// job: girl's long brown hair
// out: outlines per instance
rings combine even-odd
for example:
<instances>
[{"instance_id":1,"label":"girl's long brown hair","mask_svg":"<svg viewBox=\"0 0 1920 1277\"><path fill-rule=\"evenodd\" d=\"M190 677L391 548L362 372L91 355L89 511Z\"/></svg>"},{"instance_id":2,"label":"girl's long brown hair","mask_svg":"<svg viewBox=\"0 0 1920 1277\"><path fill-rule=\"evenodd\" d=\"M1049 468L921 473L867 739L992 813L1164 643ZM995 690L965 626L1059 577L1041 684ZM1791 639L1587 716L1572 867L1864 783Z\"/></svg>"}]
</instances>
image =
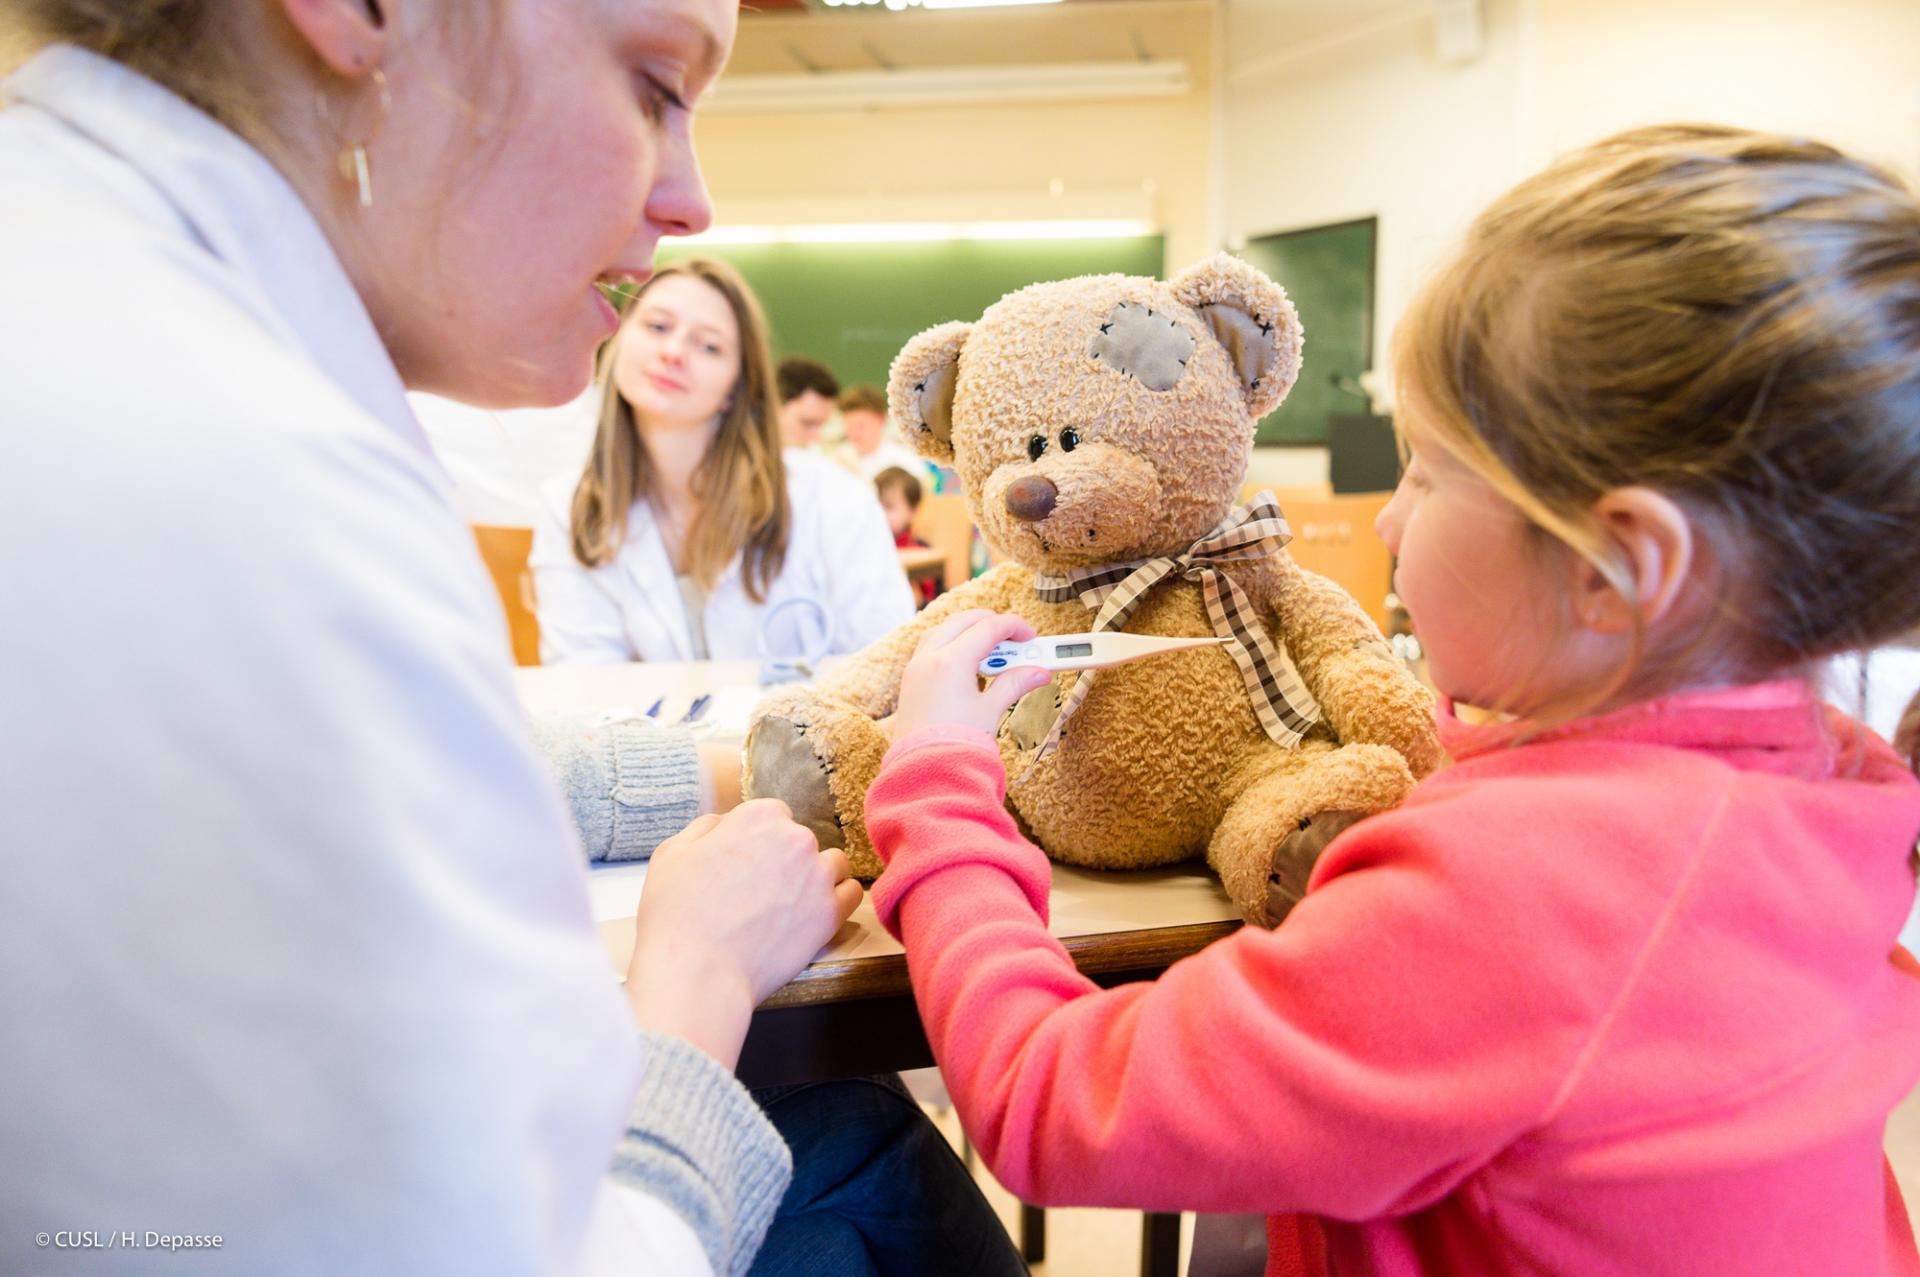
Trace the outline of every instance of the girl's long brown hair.
<instances>
[{"instance_id":1,"label":"girl's long brown hair","mask_svg":"<svg viewBox=\"0 0 1920 1277\"><path fill-rule=\"evenodd\" d=\"M624 304L620 331L602 352L598 377L602 387L599 424L588 464L574 495L571 512L572 547L581 564L597 568L615 559L626 539L630 507L653 492L655 478L631 408L612 381L613 362L633 307L662 279L684 274L708 284L726 299L739 328L740 364L732 393L707 455L693 475L693 490L701 510L688 535L687 568L702 589L711 589L736 556L742 557L742 579L749 598L762 603L785 561L791 522L767 325L760 306L743 279L728 263L698 256L660 269Z\"/></svg>"}]
</instances>

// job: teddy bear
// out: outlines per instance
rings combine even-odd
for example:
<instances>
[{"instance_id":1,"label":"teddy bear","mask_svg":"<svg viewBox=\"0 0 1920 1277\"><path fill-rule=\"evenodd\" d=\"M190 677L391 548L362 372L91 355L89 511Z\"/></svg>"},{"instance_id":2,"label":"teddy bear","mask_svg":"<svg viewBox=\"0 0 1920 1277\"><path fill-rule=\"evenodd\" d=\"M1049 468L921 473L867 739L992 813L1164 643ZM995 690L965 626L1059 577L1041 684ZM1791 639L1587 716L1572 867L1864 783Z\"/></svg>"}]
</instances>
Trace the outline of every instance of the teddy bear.
<instances>
[{"instance_id":1,"label":"teddy bear","mask_svg":"<svg viewBox=\"0 0 1920 1277\"><path fill-rule=\"evenodd\" d=\"M782 798L825 847L844 847L860 878L881 873L863 821L862 800L882 761L901 674L923 633L959 610L981 608L1022 615L1040 636L1105 630L1226 641L1098 670L1062 674L1017 702L997 731L1017 825L1056 861L1101 869L1145 868L1205 857L1244 916L1255 925L1275 926L1302 894L1317 855L1347 825L1397 804L1440 759L1431 694L1413 678L1351 595L1295 564L1283 548L1288 527L1270 497L1237 505L1259 418L1281 403L1301 367L1302 329L1283 288L1244 261L1219 254L1169 280L1109 274L1036 284L1007 295L972 322L945 323L911 339L891 365L888 415L921 455L958 471L974 521L998 563L806 687L777 692L757 707L745 750L745 792Z\"/></svg>"}]
</instances>

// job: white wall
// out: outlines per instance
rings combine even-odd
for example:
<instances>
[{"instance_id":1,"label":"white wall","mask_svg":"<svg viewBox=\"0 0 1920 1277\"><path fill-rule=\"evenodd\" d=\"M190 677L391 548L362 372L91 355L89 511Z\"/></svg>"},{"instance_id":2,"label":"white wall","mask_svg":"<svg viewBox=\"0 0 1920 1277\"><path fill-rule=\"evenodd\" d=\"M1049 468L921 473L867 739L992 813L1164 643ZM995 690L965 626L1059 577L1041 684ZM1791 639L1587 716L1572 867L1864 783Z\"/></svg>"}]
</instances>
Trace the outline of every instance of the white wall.
<instances>
[{"instance_id":1,"label":"white wall","mask_svg":"<svg viewBox=\"0 0 1920 1277\"><path fill-rule=\"evenodd\" d=\"M1920 173L1920 0L1538 0L1538 107L1529 158L1537 160L1632 125L1679 119L1705 120L1816 136L1902 170L1909 179Z\"/></svg>"},{"instance_id":2,"label":"white wall","mask_svg":"<svg viewBox=\"0 0 1920 1277\"><path fill-rule=\"evenodd\" d=\"M1920 171L1920 0L1483 0L1483 51L1466 66L1443 66L1435 53L1430 5L1412 4L1290 48L1285 32L1298 0L1230 0L1226 21L1224 224L1228 236L1250 236L1373 215L1380 219L1375 338L1376 366L1383 366L1389 332L1420 281L1481 207L1554 154L1632 125L1675 119L1702 119L1817 135L1894 167L1911 179Z\"/></svg>"}]
</instances>

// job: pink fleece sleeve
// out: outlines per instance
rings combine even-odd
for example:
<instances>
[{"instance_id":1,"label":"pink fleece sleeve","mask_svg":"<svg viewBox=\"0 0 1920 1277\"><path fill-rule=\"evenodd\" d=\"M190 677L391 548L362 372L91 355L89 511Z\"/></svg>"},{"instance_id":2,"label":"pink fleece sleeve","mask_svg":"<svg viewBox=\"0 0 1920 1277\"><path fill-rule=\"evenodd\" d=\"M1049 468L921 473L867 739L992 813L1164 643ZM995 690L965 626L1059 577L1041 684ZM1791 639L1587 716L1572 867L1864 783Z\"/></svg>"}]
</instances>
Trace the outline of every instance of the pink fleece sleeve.
<instances>
[{"instance_id":1,"label":"pink fleece sleeve","mask_svg":"<svg viewBox=\"0 0 1920 1277\"><path fill-rule=\"evenodd\" d=\"M1413 833L1417 824L1391 813L1363 824L1382 850L1314 891L1277 932L1246 929L1173 966L1157 981L1103 990L1079 974L1040 916L1049 870L1041 852L1019 834L1002 805L1006 777L990 740L952 737L901 741L867 796L867 825L888 868L872 893L882 921L905 942L913 985L935 1055L970 1136L1002 1183L1025 1201L1169 1210L1307 1212L1354 1219L1416 1208L1437 1198L1550 1109L1600 1008L1528 974L1530 946L1506 946Z\"/></svg>"}]
</instances>

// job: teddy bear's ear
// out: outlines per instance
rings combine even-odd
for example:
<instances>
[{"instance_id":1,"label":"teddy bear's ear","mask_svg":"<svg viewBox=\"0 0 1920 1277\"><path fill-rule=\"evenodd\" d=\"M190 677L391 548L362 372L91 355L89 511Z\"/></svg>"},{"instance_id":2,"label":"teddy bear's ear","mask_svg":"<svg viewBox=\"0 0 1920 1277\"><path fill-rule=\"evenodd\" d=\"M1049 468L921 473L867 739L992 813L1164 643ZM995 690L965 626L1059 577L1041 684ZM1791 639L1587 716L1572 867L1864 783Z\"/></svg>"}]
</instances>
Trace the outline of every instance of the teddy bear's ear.
<instances>
[{"instance_id":1,"label":"teddy bear's ear","mask_svg":"<svg viewBox=\"0 0 1920 1277\"><path fill-rule=\"evenodd\" d=\"M1227 353L1239 375L1250 416L1261 418L1278 406L1293 385L1300 370L1303 335L1296 311L1279 285L1251 265L1231 255L1218 254L1187 269L1170 282L1176 298L1197 310Z\"/></svg>"},{"instance_id":2,"label":"teddy bear's ear","mask_svg":"<svg viewBox=\"0 0 1920 1277\"><path fill-rule=\"evenodd\" d=\"M955 321L932 328L912 338L892 363L888 385L889 416L896 426L920 454L939 464L950 464L954 456L951 435L953 406L959 355L971 329L970 323Z\"/></svg>"}]
</instances>

